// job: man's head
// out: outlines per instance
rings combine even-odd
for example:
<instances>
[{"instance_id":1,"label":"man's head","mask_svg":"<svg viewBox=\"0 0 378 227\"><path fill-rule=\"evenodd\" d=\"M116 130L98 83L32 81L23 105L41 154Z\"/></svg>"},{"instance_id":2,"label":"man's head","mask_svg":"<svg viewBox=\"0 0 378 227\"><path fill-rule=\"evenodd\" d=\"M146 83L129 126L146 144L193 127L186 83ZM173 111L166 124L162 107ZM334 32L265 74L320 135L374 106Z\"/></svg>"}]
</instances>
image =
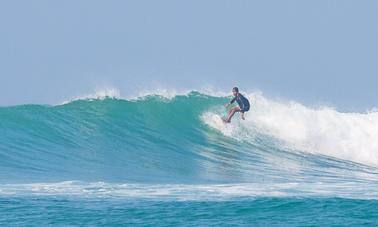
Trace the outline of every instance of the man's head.
<instances>
[{"instance_id":1,"label":"man's head","mask_svg":"<svg viewBox=\"0 0 378 227\"><path fill-rule=\"evenodd\" d=\"M232 90L233 95L236 96L238 95L239 91L238 87L234 87Z\"/></svg>"}]
</instances>

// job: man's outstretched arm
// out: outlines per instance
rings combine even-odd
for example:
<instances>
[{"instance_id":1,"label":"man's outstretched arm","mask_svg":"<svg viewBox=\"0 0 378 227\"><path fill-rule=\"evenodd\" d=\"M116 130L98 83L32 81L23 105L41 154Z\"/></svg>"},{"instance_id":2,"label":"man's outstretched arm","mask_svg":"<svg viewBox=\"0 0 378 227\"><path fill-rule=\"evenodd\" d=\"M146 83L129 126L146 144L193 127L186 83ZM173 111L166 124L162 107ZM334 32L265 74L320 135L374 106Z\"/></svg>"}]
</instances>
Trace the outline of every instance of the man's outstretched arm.
<instances>
[{"instance_id":1,"label":"man's outstretched arm","mask_svg":"<svg viewBox=\"0 0 378 227\"><path fill-rule=\"evenodd\" d=\"M226 108L230 105L234 103L236 101L236 97L234 97L229 103L225 104Z\"/></svg>"}]
</instances>

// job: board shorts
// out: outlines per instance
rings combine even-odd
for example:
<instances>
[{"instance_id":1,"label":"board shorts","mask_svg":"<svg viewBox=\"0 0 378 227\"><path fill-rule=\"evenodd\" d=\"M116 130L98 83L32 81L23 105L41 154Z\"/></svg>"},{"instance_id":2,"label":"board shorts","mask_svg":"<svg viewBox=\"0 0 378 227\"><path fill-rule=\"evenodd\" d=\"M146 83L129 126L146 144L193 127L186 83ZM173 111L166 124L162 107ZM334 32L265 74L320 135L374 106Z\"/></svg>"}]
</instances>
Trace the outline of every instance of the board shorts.
<instances>
[{"instance_id":1,"label":"board shorts","mask_svg":"<svg viewBox=\"0 0 378 227\"><path fill-rule=\"evenodd\" d=\"M244 113L245 112L249 111L250 107L251 106L247 106L243 108L241 108L240 112Z\"/></svg>"}]
</instances>

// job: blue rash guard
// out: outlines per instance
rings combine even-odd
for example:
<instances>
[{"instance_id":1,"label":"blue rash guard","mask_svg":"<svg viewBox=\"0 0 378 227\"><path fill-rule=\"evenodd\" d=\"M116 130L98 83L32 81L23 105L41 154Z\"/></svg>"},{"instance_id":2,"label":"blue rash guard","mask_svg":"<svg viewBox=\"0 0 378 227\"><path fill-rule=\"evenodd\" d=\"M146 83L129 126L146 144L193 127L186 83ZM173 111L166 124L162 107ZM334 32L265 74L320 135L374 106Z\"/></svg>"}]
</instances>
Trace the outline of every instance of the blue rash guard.
<instances>
[{"instance_id":1,"label":"blue rash guard","mask_svg":"<svg viewBox=\"0 0 378 227\"><path fill-rule=\"evenodd\" d=\"M247 98L246 98L242 95L239 93L237 96L232 99L230 103L232 104L236 101L238 104L240 108L242 113L249 111L250 107L250 104Z\"/></svg>"}]
</instances>

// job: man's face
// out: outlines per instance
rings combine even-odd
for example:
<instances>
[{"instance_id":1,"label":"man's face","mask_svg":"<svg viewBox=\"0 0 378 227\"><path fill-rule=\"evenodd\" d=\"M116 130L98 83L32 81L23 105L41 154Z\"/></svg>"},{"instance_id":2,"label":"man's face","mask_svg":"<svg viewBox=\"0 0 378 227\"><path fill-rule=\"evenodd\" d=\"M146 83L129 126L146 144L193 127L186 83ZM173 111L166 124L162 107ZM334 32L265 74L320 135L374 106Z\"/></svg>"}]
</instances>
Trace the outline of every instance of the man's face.
<instances>
[{"instance_id":1,"label":"man's face","mask_svg":"<svg viewBox=\"0 0 378 227\"><path fill-rule=\"evenodd\" d=\"M232 92L234 96L237 96L238 92L237 93L234 89Z\"/></svg>"}]
</instances>

